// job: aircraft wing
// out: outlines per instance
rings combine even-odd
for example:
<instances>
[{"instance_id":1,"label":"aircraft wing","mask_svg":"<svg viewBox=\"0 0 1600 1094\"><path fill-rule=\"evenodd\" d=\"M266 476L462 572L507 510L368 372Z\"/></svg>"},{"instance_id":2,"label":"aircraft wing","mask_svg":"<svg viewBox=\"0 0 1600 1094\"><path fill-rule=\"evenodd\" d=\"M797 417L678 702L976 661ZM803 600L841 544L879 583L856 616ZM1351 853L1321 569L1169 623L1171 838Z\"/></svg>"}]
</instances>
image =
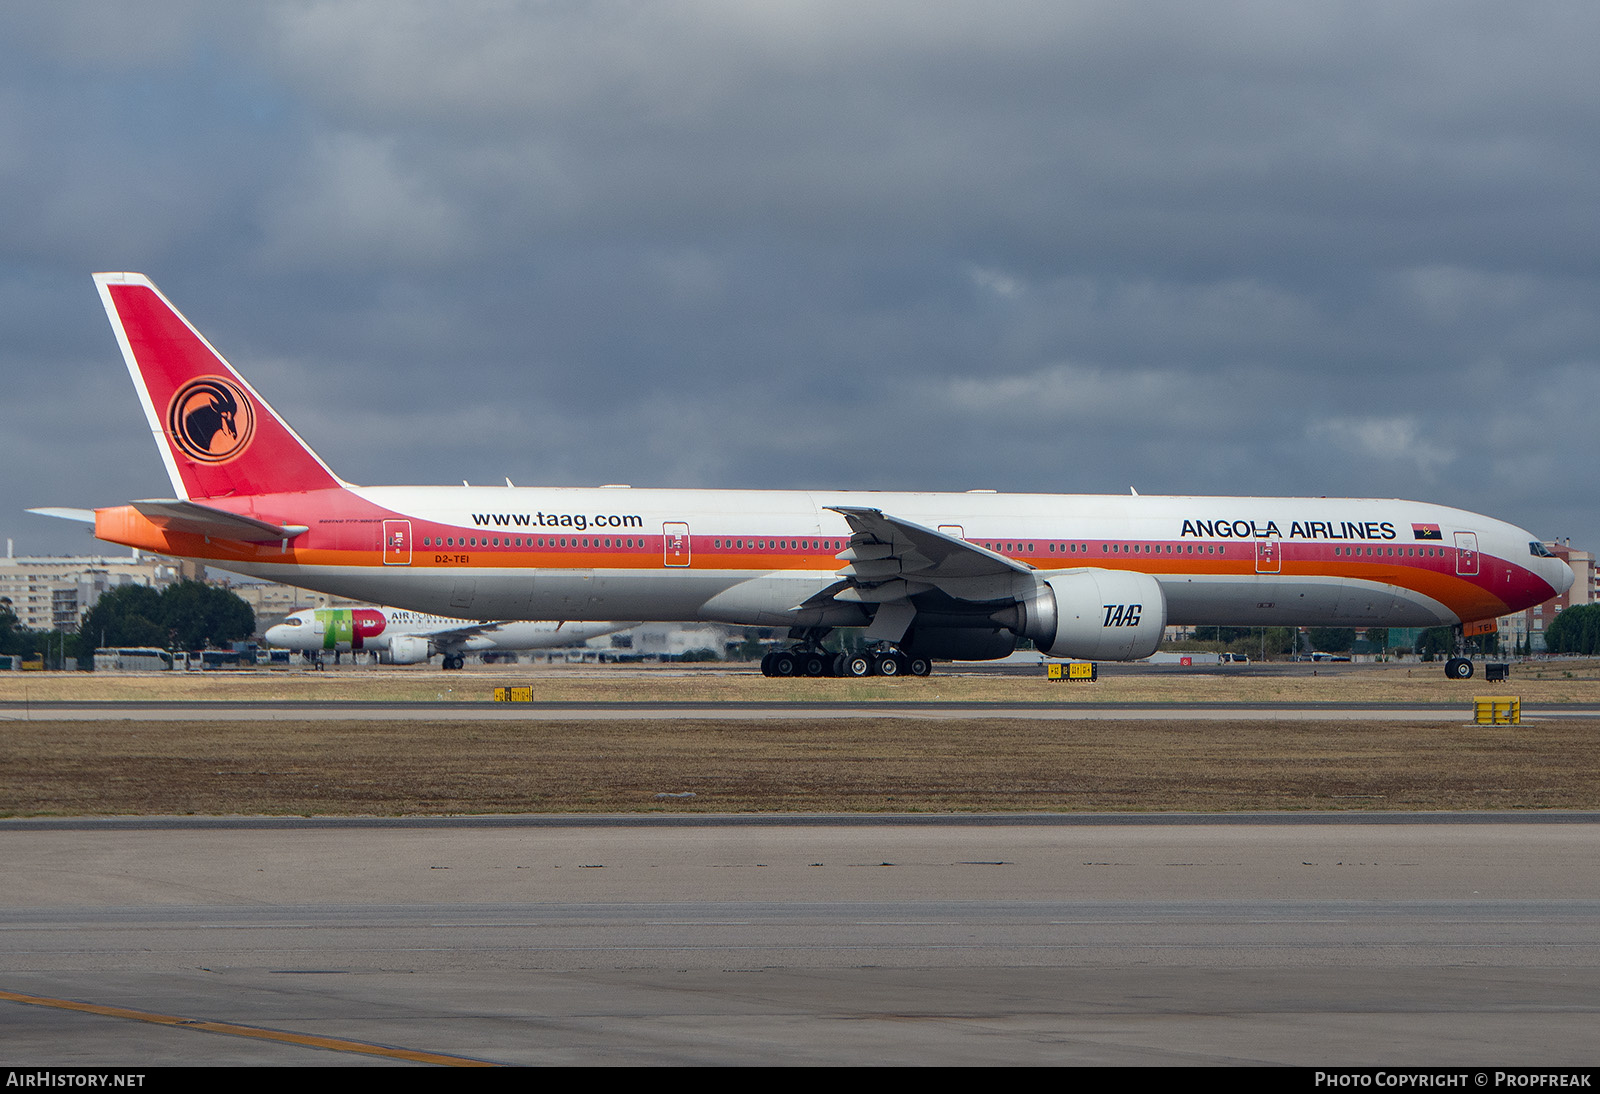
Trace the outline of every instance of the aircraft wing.
<instances>
[{"instance_id":1,"label":"aircraft wing","mask_svg":"<svg viewBox=\"0 0 1600 1094\"><path fill-rule=\"evenodd\" d=\"M484 621L436 630L421 632L420 637L424 637L436 645L454 644L495 631L504 625L506 621Z\"/></svg>"},{"instance_id":2,"label":"aircraft wing","mask_svg":"<svg viewBox=\"0 0 1600 1094\"><path fill-rule=\"evenodd\" d=\"M174 499L148 499L130 503L131 507L161 527L188 533L249 542L271 542L292 539L309 529L303 525L280 525L210 507L193 502Z\"/></svg>"},{"instance_id":3,"label":"aircraft wing","mask_svg":"<svg viewBox=\"0 0 1600 1094\"><path fill-rule=\"evenodd\" d=\"M983 601L1011 598L1019 578L1033 574L1034 568L1026 563L1006 557L969 542L868 507L830 507L845 517L852 530L849 547L837 556L847 562L840 572L846 587L829 589L834 599L883 604L936 589L958 600Z\"/></svg>"}]
</instances>

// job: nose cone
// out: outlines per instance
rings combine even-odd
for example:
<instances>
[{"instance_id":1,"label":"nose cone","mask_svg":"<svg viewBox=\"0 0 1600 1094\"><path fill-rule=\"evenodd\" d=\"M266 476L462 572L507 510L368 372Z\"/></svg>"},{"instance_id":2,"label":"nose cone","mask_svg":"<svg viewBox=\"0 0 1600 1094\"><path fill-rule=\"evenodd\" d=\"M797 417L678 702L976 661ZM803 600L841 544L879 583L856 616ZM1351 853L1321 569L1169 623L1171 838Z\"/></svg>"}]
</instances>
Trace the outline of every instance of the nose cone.
<instances>
[{"instance_id":1,"label":"nose cone","mask_svg":"<svg viewBox=\"0 0 1600 1094\"><path fill-rule=\"evenodd\" d=\"M1518 530L1529 538L1529 551L1534 555L1529 566L1532 575L1548 587L1548 591L1541 589L1532 590L1536 595L1535 603L1540 603L1566 593L1576 581L1575 572L1565 559L1555 554L1538 538L1525 531Z\"/></svg>"},{"instance_id":2,"label":"nose cone","mask_svg":"<svg viewBox=\"0 0 1600 1094\"><path fill-rule=\"evenodd\" d=\"M295 629L283 624L278 624L267 629L264 635L265 642L270 646L281 648L289 648L293 633Z\"/></svg>"},{"instance_id":3,"label":"nose cone","mask_svg":"<svg viewBox=\"0 0 1600 1094\"><path fill-rule=\"evenodd\" d=\"M1544 575L1551 585L1555 595L1559 596L1567 591L1575 581L1575 573L1567 562L1561 559L1548 559Z\"/></svg>"}]
</instances>

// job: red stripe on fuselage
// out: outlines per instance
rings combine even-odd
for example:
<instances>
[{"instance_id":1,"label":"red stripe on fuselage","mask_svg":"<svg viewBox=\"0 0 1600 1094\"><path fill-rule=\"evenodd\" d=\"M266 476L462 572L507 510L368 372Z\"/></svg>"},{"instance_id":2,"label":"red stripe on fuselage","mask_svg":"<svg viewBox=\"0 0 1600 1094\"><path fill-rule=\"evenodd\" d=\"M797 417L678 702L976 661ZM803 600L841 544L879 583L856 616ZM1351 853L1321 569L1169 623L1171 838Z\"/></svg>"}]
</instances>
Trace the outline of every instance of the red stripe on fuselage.
<instances>
[{"instance_id":1,"label":"red stripe on fuselage","mask_svg":"<svg viewBox=\"0 0 1600 1094\"><path fill-rule=\"evenodd\" d=\"M251 544L166 531L130 509L104 510L100 538L160 553L230 563L346 568L381 567L384 520L407 520L412 528L411 570L581 570L632 572L668 570L832 573L844 565L834 556L850 542L845 536L696 535L691 537L688 565L666 566L666 538L659 534L485 535L482 530L405 517L342 489L211 501L216 507L268 521L309 523L309 530L287 544ZM1277 571L1258 572L1255 541L1053 540L969 535L968 540L1027 563L1045 572L1086 567L1146 572L1158 577L1248 576L1263 581L1311 577L1370 582L1405 589L1441 603L1463 620L1489 619L1555 595L1543 578L1510 561L1480 552L1475 576L1455 573L1457 551L1444 546L1277 541Z\"/></svg>"}]
</instances>

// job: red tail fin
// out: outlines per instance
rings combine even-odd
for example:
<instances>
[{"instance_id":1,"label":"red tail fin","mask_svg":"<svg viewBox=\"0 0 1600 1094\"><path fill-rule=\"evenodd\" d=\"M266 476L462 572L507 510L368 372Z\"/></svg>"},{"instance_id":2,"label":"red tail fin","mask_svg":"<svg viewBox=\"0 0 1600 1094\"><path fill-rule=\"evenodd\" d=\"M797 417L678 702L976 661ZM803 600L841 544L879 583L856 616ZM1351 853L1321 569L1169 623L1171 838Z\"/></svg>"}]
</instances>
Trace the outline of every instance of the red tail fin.
<instances>
[{"instance_id":1,"label":"red tail fin","mask_svg":"<svg viewBox=\"0 0 1600 1094\"><path fill-rule=\"evenodd\" d=\"M185 499L316 490L344 485L322 461L141 273L98 273L93 275L177 495Z\"/></svg>"}]
</instances>

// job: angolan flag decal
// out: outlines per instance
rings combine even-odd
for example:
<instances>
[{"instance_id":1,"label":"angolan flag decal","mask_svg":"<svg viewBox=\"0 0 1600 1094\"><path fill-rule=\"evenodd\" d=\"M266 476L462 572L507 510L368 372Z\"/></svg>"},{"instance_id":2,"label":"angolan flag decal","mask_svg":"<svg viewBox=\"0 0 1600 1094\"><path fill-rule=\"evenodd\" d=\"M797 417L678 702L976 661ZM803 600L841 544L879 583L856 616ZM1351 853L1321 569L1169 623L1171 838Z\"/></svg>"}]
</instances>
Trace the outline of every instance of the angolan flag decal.
<instances>
[{"instance_id":1,"label":"angolan flag decal","mask_svg":"<svg viewBox=\"0 0 1600 1094\"><path fill-rule=\"evenodd\" d=\"M1413 523L1412 527L1415 540L1443 540L1439 524L1425 524Z\"/></svg>"}]
</instances>

